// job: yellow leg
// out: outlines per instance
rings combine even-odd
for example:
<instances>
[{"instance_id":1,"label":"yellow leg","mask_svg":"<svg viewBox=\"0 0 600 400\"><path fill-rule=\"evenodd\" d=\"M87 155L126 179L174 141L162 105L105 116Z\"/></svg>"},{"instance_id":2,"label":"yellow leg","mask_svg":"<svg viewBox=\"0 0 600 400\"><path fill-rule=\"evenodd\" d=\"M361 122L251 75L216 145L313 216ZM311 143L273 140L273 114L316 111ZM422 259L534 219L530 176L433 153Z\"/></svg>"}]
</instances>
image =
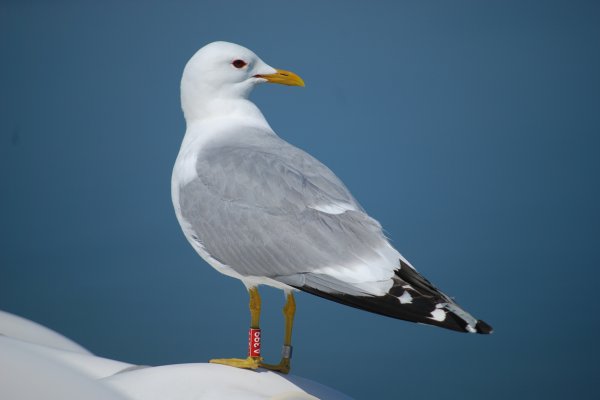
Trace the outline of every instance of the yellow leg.
<instances>
[{"instance_id":1,"label":"yellow leg","mask_svg":"<svg viewBox=\"0 0 600 400\"><path fill-rule=\"evenodd\" d=\"M287 374L291 368L292 347L291 343L293 323L296 308L294 296L290 291L287 295L283 311L285 322L284 342L282 352L282 358L279 364L274 365L261 363L260 366L267 369L281 372Z\"/></svg>"},{"instance_id":2,"label":"yellow leg","mask_svg":"<svg viewBox=\"0 0 600 400\"><path fill-rule=\"evenodd\" d=\"M260 324L261 303L261 299L257 288L256 287L249 289L250 301L249 305L251 316L251 328L258 329Z\"/></svg>"},{"instance_id":3,"label":"yellow leg","mask_svg":"<svg viewBox=\"0 0 600 400\"><path fill-rule=\"evenodd\" d=\"M237 358L221 359L212 359L208 362L212 363L226 365L239 368L254 369L261 367L262 357L248 357L244 359ZM251 328L257 329L259 328L261 307L261 299L257 288L255 287L249 289L250 300L249 305L251 317Z\"/></svg>"}]
</instances>

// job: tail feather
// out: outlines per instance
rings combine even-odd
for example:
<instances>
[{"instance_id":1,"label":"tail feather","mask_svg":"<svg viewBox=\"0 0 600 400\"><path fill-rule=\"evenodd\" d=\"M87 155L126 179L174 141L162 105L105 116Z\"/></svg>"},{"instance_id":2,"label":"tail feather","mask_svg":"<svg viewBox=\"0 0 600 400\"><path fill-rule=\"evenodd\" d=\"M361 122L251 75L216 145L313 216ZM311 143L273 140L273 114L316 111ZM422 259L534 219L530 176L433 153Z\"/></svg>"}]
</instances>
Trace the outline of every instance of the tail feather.
<instances>
[{"instance_id":1,"label":"tail feather","mask_svg":"<svg viewBox=\"0 0 600 400\"><path fill-rule=\"evenodd\" d=\"M461 332L488 334L492 332L492 327L483 321L476 319L457 305L454 301L436 288L425 278L404 261L400 261L400 268L395 271L394 282L388 293L382 296L358 296L337 292L327 292L307 286L296 287L297 289L349 306L390 317L408 321L427 324Z\"/></svg>"}]
</instances>

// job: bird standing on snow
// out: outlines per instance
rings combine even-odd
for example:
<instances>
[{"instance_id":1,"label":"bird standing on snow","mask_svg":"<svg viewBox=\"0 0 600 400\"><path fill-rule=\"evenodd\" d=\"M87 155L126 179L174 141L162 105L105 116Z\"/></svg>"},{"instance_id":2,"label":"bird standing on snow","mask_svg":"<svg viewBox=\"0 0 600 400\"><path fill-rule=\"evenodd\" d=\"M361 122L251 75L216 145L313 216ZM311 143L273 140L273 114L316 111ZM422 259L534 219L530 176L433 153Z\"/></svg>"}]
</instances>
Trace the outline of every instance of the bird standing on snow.
<instances>
[{"instance_id":1,"label":"bird standing on snow","mask_svg":"<svg viewBox=\"0 0 600 400\"><path fill-rule=\"evenodd\" d=\"M270 67L250 50L232 43L214 42L200 49L186 64L181 83L181 100L187 128L172 174L172 198L178 220L187 239L202 258L221 273L240 279L248 289L250 297L251 329L249 356L244 359L218 359L213 362L245 368L265 367L287 373L290 368L292 323L295 311L294 290L298 289L337 302L394 318L437 326L463 332L490 333L492 328L483 321L475 319L418 273L402 255L389 244L384 235L380 224L366 213L335 174L312 156L282 140L271 128L260 111L247 97L257 84L267 82L293 86L304 86L302 79L293 73ZM286 295L283 357L278 365L263 364L259 351L260 298L257 287L262 284L283 289Z\"/></svg>"}]
</instances>

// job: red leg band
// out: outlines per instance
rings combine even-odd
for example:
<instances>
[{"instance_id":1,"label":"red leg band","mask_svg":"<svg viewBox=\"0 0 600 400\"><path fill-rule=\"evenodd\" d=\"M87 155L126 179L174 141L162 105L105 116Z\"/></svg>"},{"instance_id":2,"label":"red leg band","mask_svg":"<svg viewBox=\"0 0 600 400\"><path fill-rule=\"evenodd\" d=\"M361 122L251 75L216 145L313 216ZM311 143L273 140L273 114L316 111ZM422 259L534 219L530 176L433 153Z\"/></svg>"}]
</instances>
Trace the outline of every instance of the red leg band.
<instances>
[{"instance_id":1,"label":"red leg band","mask_svg":"<svg viewBox=\"0 0 600 400\"><path fill-rule=\"evenodd\" d=\"M250 328L249 331L248 353L249 357L260 357L261 343L261 328Z\"/></svg>"}]
</instances>

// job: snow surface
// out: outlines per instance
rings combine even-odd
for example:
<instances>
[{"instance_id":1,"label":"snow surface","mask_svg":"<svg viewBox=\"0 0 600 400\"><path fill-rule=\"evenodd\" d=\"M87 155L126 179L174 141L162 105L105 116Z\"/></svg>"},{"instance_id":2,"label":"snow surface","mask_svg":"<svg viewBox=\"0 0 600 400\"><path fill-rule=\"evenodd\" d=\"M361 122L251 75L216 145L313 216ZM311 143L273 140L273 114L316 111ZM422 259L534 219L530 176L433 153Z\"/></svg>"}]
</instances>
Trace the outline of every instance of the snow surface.
<instances>
[{"instance_id":1,"label":"snow surface","mask_svg":"<svg viewBox=\"0 0 600 400\"><path fill-rule=\"evenodd\" d=\"M125 396L120 394L106 385L96 380L90 378L73 368L62 364L30 347L19 345L16 340L0 336L0 399L13 400L73 400L77 399L96 400L125 400Z\"/></svg>"},{"instance_id":2,"label":"snow surface","mask_svg":"<svg viewBox=\"0 0 600 400\"><path fill-rule=\"evenodd\" d=\"M0 341L7 344L13 348L21 349L23 352L27 352L42 356L46 359L62 366L75 370L92 379L101 379L132 368L132 364L122 362L99 357L89 354L84 354L77 352L56 349L36 344L25 342L9 337L0 337Z\"/></svg>"},{"instance_id":3,"label":"snow surface","mask_svg":"<svg viewBox=\"0 0 600 400\"><path fill-rule=\"evenodd\" d=\"M0 310L0 334L25 341L59 349L68 350L86 354L91 354L90 352L78 344L58 333L46 327L21 317Z\"/></svg>"},{"instance_id":4,"label":"snow surface","mask_svg":"<svg viewBox=\"0 0 600 400\"><path fill-rule=\"evenodd\" d=\"M281 400L302 400L327 399L346 400L350 398L338 392L312 381L300 379L300 380L269 371L259 370L258 372L213 364L180 364L141 369L117 375L104 379L113 388L135 400L150 399L173 399L173 391L177 392L177 400L194 400L198 399L209 400L225 399L238 400L246 399L251 400L274 399Z\"/></svg>"},{"instance_id":5,"label":"snow surface","mask_svg":"<svg viewBox=\"0 0 600 400\"><path fill-rule=\"evenodd\" d=\"M283 375L265 370L251 371L213 364L184 364L153 367L137 366L127 363L94 356L87 350L61 335L40 325L16 316L0 311L0 399L23 400L81 400L215 400L219 399L238 400L353 400L339 392L313 381L292 375Z\"/></svg>"}]
</instances>

